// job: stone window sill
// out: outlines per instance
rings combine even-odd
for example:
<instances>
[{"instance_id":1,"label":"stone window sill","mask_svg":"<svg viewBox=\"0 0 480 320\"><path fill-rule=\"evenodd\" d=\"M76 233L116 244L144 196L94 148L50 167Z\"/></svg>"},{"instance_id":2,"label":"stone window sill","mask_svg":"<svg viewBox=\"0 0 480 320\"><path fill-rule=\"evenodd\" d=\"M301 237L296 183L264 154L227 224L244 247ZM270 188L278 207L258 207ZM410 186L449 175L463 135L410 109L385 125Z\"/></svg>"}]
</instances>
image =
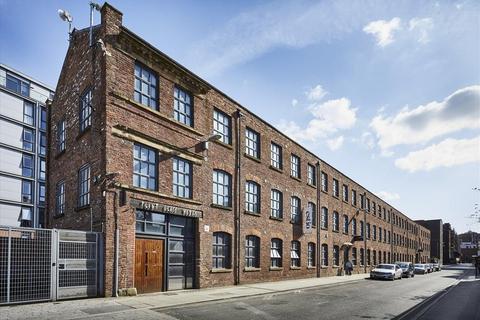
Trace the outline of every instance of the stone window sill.
<instances>
[{"instance_id":1,"label":"stone window sill","mask_svg":"<svg viewBox=\"0 0 480 320\"><path fill-rule=\"evenodd\" d=\"M308 270L312 270L316 269L316 266L308 266L307 268Z\"/></svg>"},{"instance_id":2,"label":"stone window sill","mask_svg":"<svg viewBox=\"0 0 480 320\"><path fill-rule=\"evenodd\" d=\"M283 169L282 168L278 168L272 165L270 165L269 168L280 173L283 173Z\"/></svg>"},{"instance_id":3,"label":"stone window sill","mask_svg":"<svg viewBox=\"0 0 480 320\"><path fill-rule=\"evenodd\" d=\"M213 204L209 205L213 208L216 208L228 211L232 211L232 207L228 206L224 206L216 204L211 203Z\"/></svg>"},{"instance_id":4,"label":"stone window sill","mask_svg":"<svg viewBox=\"0 0 480 320\"><path fill-rule=\"evenodd\" d=\"M230 273L234 270L232 269L226 269L220 268L222 269L211 269L210 273Z\"/></svg>"},{"instance_id":5,"label":"stone window sill","mask_svg":"<svg viewBox=\"0 0 480 320\"><path fill-rule=\"evenodd\" d=\"M233 150L233 146L230 144L225 143L219 140L214 140L215 143L224 147L228 149Z\"/></svg>"},{"instance_id":6,"label":"stone window sill","mask_svg":"<svg viewBox=\"0 0 480 320\"><path fill-rule=\"evenodd\" d=\"M270 267L269 270L272 271L282 271L283 269L283 267Z\"/></svg>"},{"instance_id":7,"label":"stone window sill","mask_svg":"<svg viewBox=\"0 0 480 320\"><path fill-rule=\"evenodd\" d=\"M296 267L292 266L291 265L290 270L301 270L301 267Z\"/></svg>"},{"instance_id":8,"label":"stone window sill","mask_svg":"<svg viewBox=\"0 0 480 320\"><path fill-rule=\"evenodd\" d=\"M302 181L301 178L290 175L290 179L291 178L300 182Z\"/></svg>"},{"instance_id":9,"label":"stone window sill","mask_svg":"<svg viewBox=\"0 0 480 320\"><path fill-rule=\"evenodd\" d=\"M270 216L269 219L277 221L283 221L283 218L276 217Z\"/></svg>"},{"instance_id":10,"label":"stone window sill","mask_svg":"<svg viewBox=\"0 0 480 320\"><path fill-rule=\"evenodd\" d=\"M261 159L251 156L246 153L244 153L244 155L245 157L254 161L258 163L261 163Z\"/></svg>"},{"instance_id":11,"label":"stone window sill","mask_svg":"<svg viewBox=\"0 0 480 320\"><path fill-rule=\"evenodd\" d=\"M255 216L260 217L261 215L260 213L252 212L246 210L245 209L244 214Z\"/></svg>"},{"instance_id":12,"label":"stone window sill","mask_svg":"<svg viewBox=\"0 0 480 320\"><path fill-rule=\"evenodd\" d=\"M261 268L251 267L246 267L245 269L244 267L244 272L257 272L261 271Z\"/></svg>"},{"instance_id":13,"label":"stone window sill","mask_svg":"<svg viewBox=\"0 0 480 320\"><path fill-rule=\"evenodd\" d=\"M315 189L317 188L316 185L308 183L307 184L308 186Z\"/></svg>"}]
</instances>

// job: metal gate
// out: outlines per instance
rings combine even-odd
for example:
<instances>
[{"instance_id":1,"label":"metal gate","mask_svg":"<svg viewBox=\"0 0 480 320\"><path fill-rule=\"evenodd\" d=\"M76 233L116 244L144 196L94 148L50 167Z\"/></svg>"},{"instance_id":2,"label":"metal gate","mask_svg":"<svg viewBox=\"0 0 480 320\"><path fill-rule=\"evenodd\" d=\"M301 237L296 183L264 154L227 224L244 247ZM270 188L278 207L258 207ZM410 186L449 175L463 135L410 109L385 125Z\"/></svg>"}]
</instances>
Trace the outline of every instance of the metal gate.
<instances>
[{"instance_id":1,"label":"metal gate","mask_svg":"<svg viewBox=\"0 0 480 320\"><path fill-rule=\"evenodd\" d=\"M103 283L100 270L103 270L102 247L102 238L100 233L68 230L46 229L40 229L0 226L0 305L5 304L53 300L71 298L97 296L102 289Z\"/></svg>"},{"instance_id":2,"label":"metal gate","mask_svg":"<svg viewBox=\"0 0 480 320\"><path fill-rule=\"evenodd\" d=\"M99 235L98 233L67 230L56 230L58 240L57 263L57 285L56 298L61 299L83 297L93 297L97 296L98 284L98 268L97 264Z\"/></svg>"}]
</instances>

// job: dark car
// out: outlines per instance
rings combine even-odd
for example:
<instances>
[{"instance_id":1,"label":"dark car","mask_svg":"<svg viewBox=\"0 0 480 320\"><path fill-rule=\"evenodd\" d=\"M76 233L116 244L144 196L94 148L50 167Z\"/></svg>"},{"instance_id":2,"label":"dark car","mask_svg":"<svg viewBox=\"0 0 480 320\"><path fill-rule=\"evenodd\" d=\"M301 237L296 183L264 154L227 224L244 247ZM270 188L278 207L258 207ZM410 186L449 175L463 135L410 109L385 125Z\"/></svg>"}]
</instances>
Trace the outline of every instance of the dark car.
<instances>
[{"instance_id":1,"label":"dark car","mask_svg":"<svg viewBox=\"0 0 480 320\"><path fill-rule=\"evenodd\" d=\"M402 277L409 278L410 278L414 277L415 269L414 270L414 265L410 262L396 262L397 266L398 264L402 270Z\"/></svg>"}]
</instances>

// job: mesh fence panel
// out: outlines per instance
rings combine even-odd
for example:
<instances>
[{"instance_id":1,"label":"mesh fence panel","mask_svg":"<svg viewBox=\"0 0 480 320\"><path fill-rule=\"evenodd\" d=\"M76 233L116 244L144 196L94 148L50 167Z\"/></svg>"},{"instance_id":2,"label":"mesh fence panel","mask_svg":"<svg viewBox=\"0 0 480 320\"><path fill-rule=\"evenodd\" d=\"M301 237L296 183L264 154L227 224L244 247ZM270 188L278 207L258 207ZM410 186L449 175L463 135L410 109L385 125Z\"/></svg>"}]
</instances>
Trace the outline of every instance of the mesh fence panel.
<instances>
[{"instance_id":1,"label":"mesh fence panel","mask_svg":"<svg viewBox=\"0 0 480 320\"><path fill-rule=\"evenodd\" d=\"M18 228L8 228L0 227L0 303L8 303L48 300L51 298L51 270L52 230ZM8 283L11 287L8 291Z\"/></svg>"}]
</instances>

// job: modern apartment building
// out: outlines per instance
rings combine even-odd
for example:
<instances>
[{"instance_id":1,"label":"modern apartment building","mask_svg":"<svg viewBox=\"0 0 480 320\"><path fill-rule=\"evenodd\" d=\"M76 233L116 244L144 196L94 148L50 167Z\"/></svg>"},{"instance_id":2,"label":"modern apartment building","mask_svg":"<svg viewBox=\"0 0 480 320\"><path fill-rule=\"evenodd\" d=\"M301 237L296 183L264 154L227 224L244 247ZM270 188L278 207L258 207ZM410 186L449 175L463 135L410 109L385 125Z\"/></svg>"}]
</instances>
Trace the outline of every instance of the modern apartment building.
<instances>
[{"instance_id":1,"label":"modern apartment building","mask_svg":"<svg viewBox=\"0 0 480 320\"><path fill-rule=\"evenodd\" d=\"M110 295L119 289L136 287L139 292L147 292L229 285L286 279L342 275L345 261L352 260L355 273L367 272L376 263L402 260L427 262L429 257L430 232L359 184L277 130L265 121L154 47L122 25L122 13L105 2L101 11L101 24L93 28L93 45L89 46L89 30L85 29L73 32L51 109L48 163L48 225L54 227L104 231L105 240L105 294Z\"/></svg>"},{"instance_id":2,"label":"modern apartment building","mask_svg":"<svg viewBox=\"0 0 480 320\"><path fill-rule=\"evenodd\" d=\"M43 227L45 214L46 190L46 159L47 139L46 134L48 123L46 101L53 98L54 92L52 88L21 73L5 65L0 64L0 225L32 227Z\"/></svg>"}]
</instances>

